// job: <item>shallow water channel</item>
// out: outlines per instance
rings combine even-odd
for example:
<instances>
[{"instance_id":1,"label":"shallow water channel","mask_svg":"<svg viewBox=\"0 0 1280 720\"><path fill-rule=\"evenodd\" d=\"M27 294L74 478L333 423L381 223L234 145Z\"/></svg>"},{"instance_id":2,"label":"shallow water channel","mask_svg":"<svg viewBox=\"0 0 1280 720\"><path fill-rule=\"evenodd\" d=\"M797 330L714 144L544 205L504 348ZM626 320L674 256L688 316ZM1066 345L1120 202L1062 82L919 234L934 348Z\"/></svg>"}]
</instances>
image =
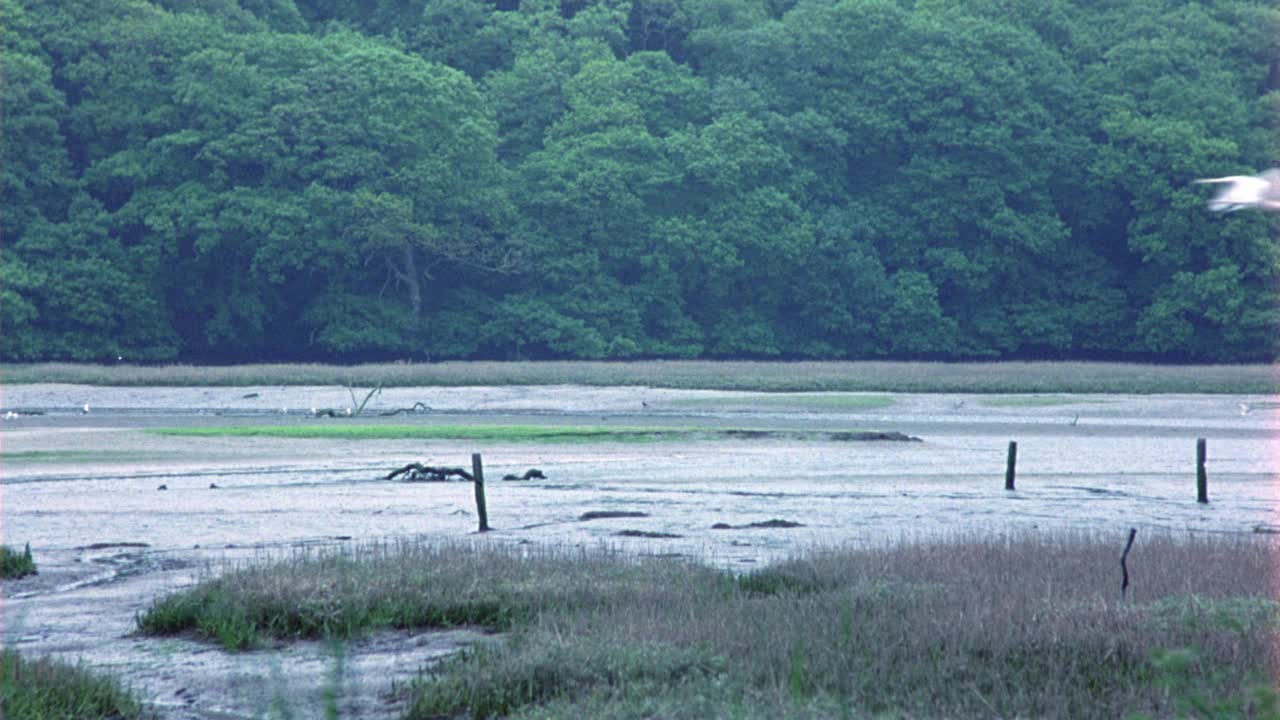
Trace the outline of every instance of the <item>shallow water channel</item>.
<instances>
[{"instance_id":1,"label":"shallow water channel","mask_svg":"<svg viewBox=\"0 0 1280 720\"><path fill-rule=\"evenodd\" d=\"M0 612L3 643L32 656L50 653L113 671L149 699L169 718L318 717L334 689L341 717L394 718L401 710L387 693L425 665L478 637L472 632L383 633L337 650L322 643L304 643L234 655L192 640L134 636L134 616L155 598L233 563L280 557L304 547L332 547L392 539L469 538L488 543L607 544L633 553L686 556L743 572L812 546L890 542L901 538L1069 530L1114 532L1120 546L1128 532L1254 533L1280 530L1280 398L1209 395L864 395L848 393L763 394L638 388L533 387L388 389L371 398L360 419L314 417L311 408L345 409L364 396L340 387L144 388L32 385L6 387L0 399L0 428L0 540L13 547L30 542L41 574L4 584ZM159 436L147 429L188 426L337 423L558 425L763 430L734 438L550 443L437 440L351 440ZM473 491L469 483L407 483L383 479L405 463L469 467L472 452L484 454L490 534L477 535ZM898 431L922 441L834 441L806 432ZM1196 503L1195 444L1203 436L1208 445L1209 505ZM1018 441L1017 490L1003 489L1008 442ZM539 468L546 479L504 483L501 476ZM622 511L645 516L580 520L584 512ZM749 527L771 519L800 523L799 527ZM377 415L417 404L427 408L387 417Z\"/></svg>"}]
</instances>

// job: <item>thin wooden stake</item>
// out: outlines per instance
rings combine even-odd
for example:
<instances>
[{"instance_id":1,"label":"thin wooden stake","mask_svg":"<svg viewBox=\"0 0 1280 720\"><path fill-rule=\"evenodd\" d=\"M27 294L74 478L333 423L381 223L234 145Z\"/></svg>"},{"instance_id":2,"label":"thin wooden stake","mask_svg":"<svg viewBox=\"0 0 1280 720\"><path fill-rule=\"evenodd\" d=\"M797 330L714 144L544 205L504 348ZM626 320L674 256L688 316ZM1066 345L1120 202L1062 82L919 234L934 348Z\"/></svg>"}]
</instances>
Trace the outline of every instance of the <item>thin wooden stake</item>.
<instances>
[{"instance_id":1,"label":"thin wooden stake","mask_svg":"<svg viewBox=\"0 0 1280 720\"><path fill-rule=\"evenodd\" d=\"M472 457L473 473L473 479L475 490L475 497L479 520L479 532L489 531L491 529L488 525L487 520L487 514L484 489L484 482L481 453L473 453Z\"/></svg>"},{"instance_id":2,"label":"thin wooden stake","mask_svg":"<svg viewBox=\"0 0 1280 720\"><path fill-rule=\"evenodd\" d=\"M1207 490L1207 474L1206 469L1207 445L1205 437L1197 439L1197 502L1206 504L1209 502Z\"/></svg>"},{"instance_id":3,"label":"thin wooden stake","mask_svg":"<svg viewBox=\"0 0 1280 720\"><path fill-rule=\"evenodd\" d=\"M1128 540L1120 561L1123 575L1122 586L1122 600L1126 598L1127 588L1129 585L1129 576L1127 568L1127 557L1134 542L1136 534L1136 528L1131 528L1129 532Z\"/></svg>"},{"instance_id":4,"label":"thin wooden stake","mask_svg":"<svg viewBox=\"0 0 1280 720\"><path fill-rule=\"evenodd\" d=\"M1008 448L1007 461L1005 479L1005 489L1011 491L1015 489L1015 471L1017 451L1017 443L1010 440Z\"/></svg>"}]
</instances>

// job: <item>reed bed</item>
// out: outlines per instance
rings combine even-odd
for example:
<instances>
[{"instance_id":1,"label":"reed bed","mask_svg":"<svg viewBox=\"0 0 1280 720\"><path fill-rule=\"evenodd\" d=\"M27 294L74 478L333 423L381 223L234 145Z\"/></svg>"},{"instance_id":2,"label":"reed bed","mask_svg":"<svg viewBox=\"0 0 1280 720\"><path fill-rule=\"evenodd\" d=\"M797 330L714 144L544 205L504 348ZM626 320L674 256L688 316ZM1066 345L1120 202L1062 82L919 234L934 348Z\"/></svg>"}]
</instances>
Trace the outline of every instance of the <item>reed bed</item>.
<instances>
[{"instance_id":1,"label":"reed bed","mask_svg":"<svg viewBox=\"0 0 1280 720\"><path fill-rule=\"evenodd\" d=\"M816 550L738 577L679 559L639 559L612 551L483 547L459 543L378 545L336 555L305 554L280 563L238 569L157 602L139 621L144 632L195 632L233 647L249 646L257 637L350 636L376 626L429 627L474 624L503 632L499 641L478 645L430 670L405 692L411 719L451 717L595 718L1022 717L1054 718L1200 715L1206 717L1278 717L1274 688L1280 611L1275 584L1276 542L1260 536L1171 537L1141 534L1128 560L1133 584L1122 599L1118 558L1124 537L1082 533L914 540L868 549Z\"/></svg>"},{"instance_id":2,"label":"reed bed","mask_svg":"<svg viewBox=\"0 0 1280 720\"><path fill-rule=\"evenodd\" d=\"M5 384L60 383L124 386L203 386L326 385L405 387L488 385L536 385L643 386L668 388L761 391L847 391L1026 393L1212 393L1263 394L1280 392L1280 375L1275 364L1183 366L1093 362L1011 362L965 363L866 361L849 362L649 361L624 362L549 361L545 362L467 362L363 364L346 366L310 364L255 364L228 366L165 365L159 366L70 364L66 363L12 364L0 367L0 378Z\"/></svg>"},{"instance_id":3,"label":"reed bed","mask_svg":"<svg viewBox=\"0 0 1280 720\"><path fill-rule=\"evenodd\" d=\"M82 667L46 658L29 659L10 649L0 649L0 718L40 720L70 718L78 720L131 720L154 717L132 692L113 679L94 674Z\"/></svg>"}]
</instances>

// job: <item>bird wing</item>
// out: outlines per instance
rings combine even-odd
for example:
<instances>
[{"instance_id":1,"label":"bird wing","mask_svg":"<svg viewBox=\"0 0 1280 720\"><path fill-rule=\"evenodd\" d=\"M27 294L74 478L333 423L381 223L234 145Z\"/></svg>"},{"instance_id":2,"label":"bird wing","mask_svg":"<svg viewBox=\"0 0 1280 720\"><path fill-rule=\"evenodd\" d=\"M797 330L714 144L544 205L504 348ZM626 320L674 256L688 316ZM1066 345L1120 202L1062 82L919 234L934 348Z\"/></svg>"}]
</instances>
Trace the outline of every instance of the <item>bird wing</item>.
<instances>
[{"instance_id":1,"label":"bird wing","mask_svg":"<svg viewBox=\"0 0 1280 720\"><path fill-rule=\"evenodd\" d=\"M1280 201L1280 169L1273 168L1262 173L1257 177L1266 183L1266 187L1262 190L1261 195L1262 199L1269 201Z\"/></svg>"}]
</instances>

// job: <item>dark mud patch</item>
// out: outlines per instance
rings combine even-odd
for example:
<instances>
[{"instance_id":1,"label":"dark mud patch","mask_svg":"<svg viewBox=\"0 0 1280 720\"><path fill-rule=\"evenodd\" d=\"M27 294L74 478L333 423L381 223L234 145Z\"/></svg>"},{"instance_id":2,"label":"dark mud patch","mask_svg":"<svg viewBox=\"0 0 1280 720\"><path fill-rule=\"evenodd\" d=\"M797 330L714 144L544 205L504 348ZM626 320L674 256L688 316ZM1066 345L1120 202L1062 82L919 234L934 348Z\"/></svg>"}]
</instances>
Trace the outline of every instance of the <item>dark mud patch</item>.
<instances>
[{"instance_id":1,"label":"dark mud patch","mask_svg":"<svg viewBox=\"0 0 1280 720\"><path fill-rule=\"evenodd\" d=\"M624 518L636 518L649 517L648 513L637 511L590 511L579 515L578 521L588 521L601 519Z\"/></svg>"},{"instance_id":2,"label":"dark mud patch","mask_svg":"<svg viewBox=\"0 0 1280 720\"><path fill-rule=\"evenodd\" d=\"M81 546L76 546L75 550L97 550L113 548L149 548L150 544L142 542L99 542Z\"/></svg>"},{"instance_id":3,"label":"dark mud patch","mask_svg":"<svg viewBox=\"0 0 1280 720\"><path fill-rule=\"evenodd\" d=\"M1055 486L1062 489L1078 491L1097 496L1123 497L1127 497L1131 494L1120 490L1083 486Z\"/></svg>"},{"instance_id":4,"label":"dark mud patch","mask_svg":"<svg viewBox=\"0 0 1280 720\"><path fill-rule=\"evenodd\" d=\"M642 538L661 539L677 539L685 536L679 534L640 530L626 529L613 534L618 537Z\"/></svg>"},{"instance_id":5,"label":"dark mud patch","mask_svg":"<svg viewBox=\"0 0 1280 720\"><path fill-rule=\"evenodd\" d=\"M742 525L733 525L726 523L717 523L711 526L712 530L744 529L779 529L803 527L803 523L781 519L772 519L770 520L750 523Z\"/></svg>"},{"instance_id":6,"label":"dark mud patch","mask_svg":"<svg viewBox=\"0 0 1280 720\"><path fill-rule=\"evenodd\" d=\"M546 479L545 474L540 470L536 468L531 468L521 475L511 474L505 474L502 478L503 481L526 481L534 479Z\"/></svg>"},{"instance_id":7,"label":"dark mud patch","mask_svg":"<svg viewBox=\"0 0 1280 720\"><path fill-rule=\"evenodd\" d=\"M731 429L714 432L715 436L733 439L750 440L779 440L849 442L876 442L880 441L897 442L923 442L921 438L896 431L836 431L832 432L818 431L752 430Z\"/></svg>"},{"instance_id":8,"label":"dark mud patch","mask_svg":"<svg viewBox=\"0 0 1280 720\"><path fill-rule=\"evenodd\" d=\"M829 439L833 441L845 442L850 441L882 441L905 442L922 442L921 438L894 431L887 432L881 431L861 431L857 432L836 432L830 434Z\"/></svg>"}]
</instances>

